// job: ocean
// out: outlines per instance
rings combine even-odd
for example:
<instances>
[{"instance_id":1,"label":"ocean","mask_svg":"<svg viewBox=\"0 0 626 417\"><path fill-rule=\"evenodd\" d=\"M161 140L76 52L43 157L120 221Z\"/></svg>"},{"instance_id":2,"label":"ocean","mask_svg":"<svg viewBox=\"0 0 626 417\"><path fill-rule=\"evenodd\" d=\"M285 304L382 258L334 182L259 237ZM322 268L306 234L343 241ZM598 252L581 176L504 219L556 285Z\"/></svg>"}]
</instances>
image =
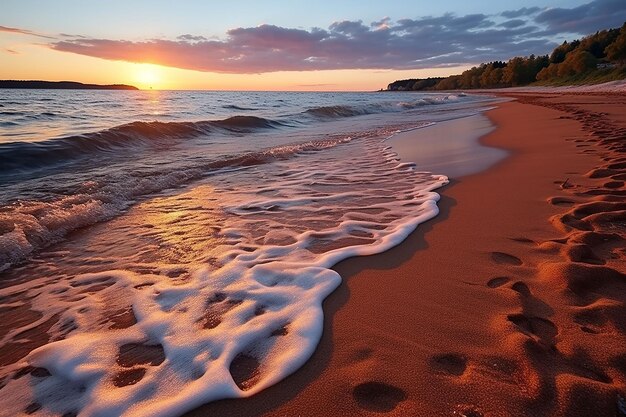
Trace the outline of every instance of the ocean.
<instances>
[{"instance_id":1,"label":"ocean","mask_svg":"<svg viewBox=\"0 0 626 417\"><path fill-rule=\"evenodd\" d=\"M0 324L0 408L12 414L111 416L175 416L214 399L249 396L285 378L309 359L321 337L323 319L322 300L342 282L331 266L348 257L380 253L402 242L418 225L438 214L436 189L447 183L446 172L426 172L413 162L400 160L387 140L395 134L478 114L493 102L489 97L459 94L258 92L8 90L0 91L0 308L4 323Z\"/></svg>"}]
</instances>

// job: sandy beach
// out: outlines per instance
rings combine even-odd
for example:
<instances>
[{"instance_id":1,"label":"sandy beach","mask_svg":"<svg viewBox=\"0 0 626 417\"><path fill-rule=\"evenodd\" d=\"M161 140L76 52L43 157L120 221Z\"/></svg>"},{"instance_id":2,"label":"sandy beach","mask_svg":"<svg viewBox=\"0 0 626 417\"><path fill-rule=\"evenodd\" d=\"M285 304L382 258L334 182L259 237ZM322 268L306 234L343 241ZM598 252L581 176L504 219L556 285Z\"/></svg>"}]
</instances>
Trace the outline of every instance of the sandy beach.
<instances>
[{"instance_id":1,"label":"sandy beach","mask_svg":"<svg viewBox=\"0 0 626 417\"><path fill-rule=\"evenodd\" d=\"M408 5L404 0L352 3L322 0L285 8L285 1L245 2L100 2L4 0L0 25L0 405L0 417L626 417L626 0L483 2L448 0Z\"/></svg>"},{"instance_id":2,"label":"sandy beach","mask_svg":"<svg viewBox=\"0 0 626 417\"><path fill-rule=\"evenodd\" d=\"M485 172L454 179L441 190L440 215L419 227L404 243L382 254L350 259L335 266L345 281L324 303L325 318L323 339L311 359L293 375L250 399L218 401L187 414L197 416L324 416L336 415L457 416L623 416L626 381L626 253L624 249L626 205L624 199L626 128L626 98L622 95L594 94L546 94L542 96L516 93L516 101L502 103L486 114L498 128L480 140L486 145L508 150L511 155Z\"/></svg>"}]
</instances>

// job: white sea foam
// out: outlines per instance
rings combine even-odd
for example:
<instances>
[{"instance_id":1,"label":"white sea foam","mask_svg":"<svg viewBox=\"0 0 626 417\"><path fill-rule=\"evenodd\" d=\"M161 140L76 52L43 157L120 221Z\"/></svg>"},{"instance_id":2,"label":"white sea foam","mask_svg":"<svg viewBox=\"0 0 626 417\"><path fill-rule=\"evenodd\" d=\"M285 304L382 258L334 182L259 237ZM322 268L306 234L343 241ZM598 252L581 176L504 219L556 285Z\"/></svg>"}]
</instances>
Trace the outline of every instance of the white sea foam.
<instances>
[{"instance_id":1,"label":"white sea foam","mask_svg":"<svg viewBox=\"0 0 626 417\"><path fill-rule=\"evenodd\" d=\"M436 189L447 182L447 177L417 172L412 164L401 163L382 140L398 128L359 135L321 152L306 149L290 159L276 158L274 162L204 179L183 192L144 201L103 228L74 241L58 245L54 263L33 267L31 280L0 289L1 308L14 308L39 312L40 317L3 335L0 346L27 341L29 332L49 326L50 340L31 352L22 361L1 367L0 410L19 415L26 408L38 415L58 415L75 412L82 416L175 416L214 399L250 396L288 376L307 361L321 338L323 322L322 300L340 284L342 278L330 267L351 256L379 253L399 244L416 226L438 214ZM86 259L73 259L77 247Z\"/></svg>"},{"instance_id":2,"label":"white sea foam","mask_svg":"<svg viewBox=\"0 0 626 417\"><path fill-rule=\"evenodd\" d=\"M0 272L25 259L35 251L62 240L67 234L75 230L107 220L120 214L140 197L184 184L220 170L223 171L245 166L269 163L277 159L288 158L303 152L320 151L351 140L349 136L338 135L334 138L278 146L219 159L202 159L186 166L167 169L160 168L133 174L124 172L116 176L109 174L105 181L89 181L79 185L76 194L52 198L47 201L19 201L0 208Z\"/></svg>"}]
</instances>

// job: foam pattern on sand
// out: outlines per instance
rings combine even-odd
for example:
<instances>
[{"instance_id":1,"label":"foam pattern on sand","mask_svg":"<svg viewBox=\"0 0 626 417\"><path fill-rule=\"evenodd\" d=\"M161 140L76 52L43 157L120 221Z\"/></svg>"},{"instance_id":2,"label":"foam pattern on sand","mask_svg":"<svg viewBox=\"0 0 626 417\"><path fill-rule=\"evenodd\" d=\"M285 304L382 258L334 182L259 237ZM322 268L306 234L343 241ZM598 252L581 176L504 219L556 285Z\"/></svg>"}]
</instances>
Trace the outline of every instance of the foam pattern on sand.
<instances>
[{"instance_id":1,"label":"foam pattern on sand","mask_svg":"<svg viewBox=\"0 0 626 417\"><path fill-rule=\"evenodd\" d=\"M330 267L351 256L379 253L399 244L418 224L436 216L438 196L433 190L448 182L446 177L417 172L412 164L400 163L382 140L393 131L382 129L344 140L323 152L317 149L299 150L298 155L263 165L252 165L206 179L182 192L145 201L90 235L65 242L46 255L55 262L34 262L15 273L21 276L31 274L30 280L0 289L1 311L16 315L12 328L0 327L0 351L8 360L0 360L0 407L11 414L106 416L173 416L215 399L249 396L277 382L298 369L310 357L320 339L323 326L322 300L340 284L341 277Z\"/></svg>"}]
</instances>

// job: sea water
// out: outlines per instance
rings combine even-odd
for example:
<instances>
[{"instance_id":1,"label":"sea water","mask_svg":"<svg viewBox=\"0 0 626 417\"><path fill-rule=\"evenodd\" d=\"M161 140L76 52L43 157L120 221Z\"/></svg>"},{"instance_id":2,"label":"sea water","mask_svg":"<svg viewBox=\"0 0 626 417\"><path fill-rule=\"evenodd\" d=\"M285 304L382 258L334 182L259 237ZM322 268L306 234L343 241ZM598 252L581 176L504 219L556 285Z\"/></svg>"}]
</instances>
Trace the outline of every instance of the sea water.
<instances>
[{"instance_id":1,"label":"sea water","mask_svg":"<svg viewBox=\"0 0 626 417\"><path fill-rule=\"evenodd\" d=\"M0 318L0 413L17 414L108 416L172 416L216 399L250 396L292 374L311 356L322 334L322 300L340 284L341 277L330 267L348 257L379 253L399 244L416 226L438 214L436 189L448 182L445 173L423 172L417 165L400 160L385 141L393 134L479 113L491 99L461 94L118 91L3 90L0 96Z\"/></svg>"}]
</instances>

